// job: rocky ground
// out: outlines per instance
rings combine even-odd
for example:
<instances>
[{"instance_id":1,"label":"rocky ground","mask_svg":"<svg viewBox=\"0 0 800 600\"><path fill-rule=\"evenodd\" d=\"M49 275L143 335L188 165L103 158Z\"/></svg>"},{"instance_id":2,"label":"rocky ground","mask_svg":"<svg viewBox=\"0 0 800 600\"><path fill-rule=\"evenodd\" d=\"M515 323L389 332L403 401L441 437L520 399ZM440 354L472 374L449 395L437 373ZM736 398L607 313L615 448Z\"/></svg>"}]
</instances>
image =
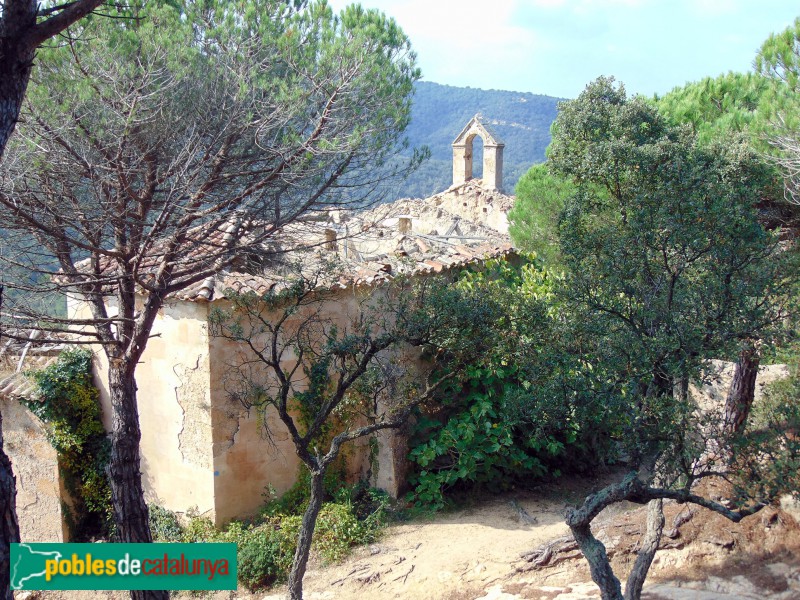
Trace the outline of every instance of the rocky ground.
<instances>
[{"instance_id":1,"label":"rocky ground","mask_svg":"<svg viewBox=\"0 0 800 600\"><path fill-rule=\"evenodd\" d=\"M583 558L566 543L558 545L568 551L555 554L544 568L533 568L531 551L568 535L562 517L565 505L578 503L587 485L601 486L604 479L594 481L566 480L529 491L478 500L472 505L431 519L392 525L378 543L358 549L341 564L326 566L313 561L305 579L307 600L586 600L600 597ZM650 573L644 596L647 600L800 600L800 512L796 504L786 503L787 510L771 506L737 524L704 510L671 504L665 506L666 519L665 536ZM644 527L644 510L634 505L617 505L599 516L595 532L606 544L617 572L623 576L635 558L639 536ZM284 600L285 587L259 593L231 592L180 595L185 599L203 597L212 600ZM32 593L17 598L45 598L87 600L96 597L120 600L128 595L117 592Z\"/></svg>"},{"instance_id":2,"label":"rocky ground","mask_svg":"<svg viewBox=\"0 0 800 600\"><path fill-rule=\"evenodd\" d=\"M392 526L380 542L357 552L342 564L331 567L315 566L306 577L307 598L315 600L411 599L476 600L581 600L599 597L585 562L577 550L559 554L544 568L532 568L529 551L568 535L562 517L565 505L578 500L583 482L564 482L524 494L513 494L481 502L472 507L438 517L428 522ZM667 533L653 565L643 597L652 600L799 600L800 594L800 511L785 511L772 506L736 525L705 510L671 504L666 505ZM625 504L600 515L595 531L608 548L617 572L624 575L634 559L645 518L643 508ZM285 589L258 596L262 600L282 600Z\"/></svg>"},{"instance_id":3,"label":"rocky ground","mask_svg":"<svg viewBox=\"0 0 800 600\"><path fill-rule=\"evenodd\" d=\"M599 598L599 592L590 579L588 565L577 550L571 549L563 516L566 507L577 505L588 491L602 487L614 474L608 473L594 479L566 479L531 490L477 500L469 506L430 519L392 525L377 544L360 548L341 564L328 566L312 561L305 579L306 600L585 600ZM650 572L643 597L647 600L800 600L800 503L785 501L782 506L769 507L737 524L707 510L665 503L666 532ZM598 517L593 531L605 543L617 574L624 578L633 562L645 521L644 508L629 504L613 506ZM254 594L243 591L180 595L186 600L202 597L212 600L283 600L286 596L285 587ZM731 365L720 364L720 370L695 393L715 405L722 401L732 373ZM38 598L88 600L95 598L121 600L128 595L117 592L32 593L16 598L27 600ZM765 383L785 375L785 367L765 367L759 377L758 398ZM540 569L534 564L543 554L531 552L549 543L555 551Z\"/></svg>"}]
</instances>

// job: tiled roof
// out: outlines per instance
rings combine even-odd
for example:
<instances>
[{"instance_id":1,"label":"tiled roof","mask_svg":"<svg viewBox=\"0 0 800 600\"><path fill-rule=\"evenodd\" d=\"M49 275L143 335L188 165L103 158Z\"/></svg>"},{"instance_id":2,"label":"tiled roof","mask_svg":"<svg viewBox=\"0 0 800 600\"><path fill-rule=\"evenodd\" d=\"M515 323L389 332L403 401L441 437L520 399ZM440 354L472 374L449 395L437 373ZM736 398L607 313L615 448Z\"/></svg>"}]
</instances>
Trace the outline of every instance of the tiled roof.
<instances>
[{"instance_id":1,"label":"tiled roof","mask_svg":"<svg viewBox=\"0 0 800 600\"><path fill-rule=\"evenodd\" d=\"M239 261L231 268L175 294L177 298L193 301L210 301L223 297L227 288L242 293L248 291L262 294L291 284L300 263L303 276L314 276L327 268L329 272L319 279L321 286L343 288L381 284L400 274L413 276L433 274L489 259L507 256L514 251L508 236L478 220L487 213L481 209L487 206L505 212L509 206L509 197L481 188L478 182L473 181L459 187L455 195L446 193L423 200L405 199L360 211L342 211L313 215L302 222L293 224L281 232L282 248L293 248L292 252L275 253L276 247L270 249L273 253L254 269Z\"/></svg>"},{"instance_id":2,"label":"tiled roof","mask_svg":"<svg viewBox=\"0 0 800 600\"><path fill-rule=\"evenodd\" d=\"M48 357L38 357L32 358L26 361L24 370L19 372L13 371L3 371L0 368L0 399L8 399L25 398L29 397L34 392L35 384L33 380L26 376L26 371L30 369L43 369L55 362L58 356L50 356Z\"/></svg>"},{"instance_id":3,"label":"tiled roof","mask_svg":"<svg viewBox=\"0 0 800 600\"><path fill-rule=\"evenodd\" d=\"M35 342L38 332L34 332L32 336L23 331L24 336L30 338L31 342L24 342L11 339L3 339L0 348L0 399L9 399L30 396L34 388L34 382L24 374L30 369L43 369L56 361L60 352L67 347L67 343L36 345ZM14 330L15 335L21 333Z\"/></svg>"},{"instance_id":4,"label":"tiled roof","mask_svg":"<svg viewBox=\"0 0 800 600\"><path fill-rule=\"evenodd\" d=\"M303 274L314 275L316 266L322 266L323 261L331 266L330 277L321 279L319 285L328 288L342 288L376 285L390 280L400 274L414 276L439 273L445 270L463 267L486 259L505 257L514 251L509 243L469 245L454 244L444 253L415 253L415 255L387 254L368 260L355 261L344 258L333 259L319 250L303 253ZM176 298L192 301L210 301L224 297L226 290L230 289L238 293L254 292L261 295L270 291L275 292L291 284L296 273L288 263L285 268L278 267L273 270L268 268L261 274L241 272L223 272L175 294ZM406 240L414 238L408 236Z\"/></svg>"},{"instance_id":5,"label":"tiled roof","mask_svg":"<svg viewBox=\"0 0 800 600\"><path fill-rule=\"evenodd\" d=\"M305 276L315 276L327 267L328 273L319 279L319 286L346 287L380 284L400 274L413 276L430 274L513 253L513 248L507 234L478 221L493 211L508 211L510 198L499 193L481 188L478 181L471 181L425 200L406 199L360 211L344 210L311 214L289 225L244 256L237 256L232 264L218 273L173 294L173 298L190 301L212 301L222 298L228 288L240 293L251 291L260 294L289 285L298 273L297 264L302 265L300 272ZM208 267L226 253L226 242L232 233L227 227L209 231L198 229L191 233L180 258L180 266L188 265ZM156 243L139 270L145 273L157 264L161 251ZM113 271L113 261L101 263L101 272Z\"/></svg>"}]
</instances>

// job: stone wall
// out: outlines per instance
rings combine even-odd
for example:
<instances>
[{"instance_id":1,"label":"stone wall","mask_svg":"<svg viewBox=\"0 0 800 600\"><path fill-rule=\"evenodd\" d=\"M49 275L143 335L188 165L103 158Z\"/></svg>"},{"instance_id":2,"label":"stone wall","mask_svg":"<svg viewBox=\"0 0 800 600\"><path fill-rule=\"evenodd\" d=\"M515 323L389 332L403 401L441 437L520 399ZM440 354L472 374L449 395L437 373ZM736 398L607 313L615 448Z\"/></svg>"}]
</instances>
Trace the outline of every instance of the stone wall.
<instances>
[{"instance_id":1,"label":"stone wall","mask_svg":"<svg viewBox=\"0 0 800 600\"><path fill-rule=\"evenodd\" d=\"M496 190L485 189L481 180L473 180L464 184L454 186L443 192L431 197L428 201L452 214L471 222L484 225L502 234L507 235L509 225L507 215L513 206L514 198Z\"/></svg>"},{"instance_id":2,"label":"stone wall","mask_svg":"<svg viewBox=\"0 0 800 600\"><path fill-rule=\"evenodd\" d=\"M56 453L45 437L42 422L16 400L0 400L0 408L3 414L4 449L11 460L17 484L17 512L22 542L59 542L68 541L68 530L63 518L61 502L63 492L59 475Z\"/></svg>"},{"instance_id":3,"label":"stone wall","mask_svg":"<svg viewBox=\"0 0 800 600\"><path fill-rule=\"evenodd\" d=\"M502 190L503 151L504 145L481 120L480 116L476 115L468 123L452 144L453 152L453 186L459 185L471 180L473 176L474 158L473 154L474 138L479 136L483 143L483 185L487 188L493 190Z\"/></svg>"},{"instance_id":4,"label":"stone wall","mask_svg":"<svg viewBox=\"0 0 800 600\"><path fill-rule=\"evenodd\" d=\"M16 395L17 391L27 392L30 388L20 375L14 375L16 361L2 361L0 365L0 378L7 393L0 393L0 409L3 419L3 441L5 453L9 456L16 479L17 495L17 512L22 542L67 542L69 533L62 509L62 500L66 501L68 497L62 485L58 467L56 451L46 438L43 423L20 402ZM23 368L34 368L44 366L41 361L27 359Z\"/></svg>"}]
</instances>

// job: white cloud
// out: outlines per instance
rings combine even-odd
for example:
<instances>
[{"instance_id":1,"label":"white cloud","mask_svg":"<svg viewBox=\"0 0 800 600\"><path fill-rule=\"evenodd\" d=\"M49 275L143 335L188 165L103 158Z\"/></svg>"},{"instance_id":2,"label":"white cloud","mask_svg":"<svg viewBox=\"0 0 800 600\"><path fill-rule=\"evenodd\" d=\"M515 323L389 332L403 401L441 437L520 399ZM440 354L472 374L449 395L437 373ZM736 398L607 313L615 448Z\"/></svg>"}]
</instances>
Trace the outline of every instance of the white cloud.
<instances>
[{"instance_id":1,"label":"white cloud","mask_svg":"<svg viewBox=\"0 0 800 600\"><path fill-rule=\"evenodd\" d=\"M499 79L503 73L510 71L542 47L535 32L513 23L519 0L500 0L490 3L485 0L462 0L456 3L431 0L363 0L362 5L371 8L378 8L393 16L409 37L418 55L424 78L431 81L444 82L454 81L458 85L470 85L474 87L506 87L515 83L510 79ZM331 5L338 10L347 3L342 0L332 0Z\"/></svg>"},{"instance_id":2,"label":"white cloud","mask_svg":"<svg viewBox=\"0 0 800 600\"><path fill-rule=\"evenodd\" d=\"M628 90L647 94L664 93L676 85L730 70L743 71L749 69L756 50L769 33L781 30L793 21L798 9L785 0L621 0L355 0L393 16L410 37L425 79L450 85L535 92L572 98L599 74L614 75L628 85ZM343 8L349 0L329 0L335 9Z\"/></svg>"}]
</instances>

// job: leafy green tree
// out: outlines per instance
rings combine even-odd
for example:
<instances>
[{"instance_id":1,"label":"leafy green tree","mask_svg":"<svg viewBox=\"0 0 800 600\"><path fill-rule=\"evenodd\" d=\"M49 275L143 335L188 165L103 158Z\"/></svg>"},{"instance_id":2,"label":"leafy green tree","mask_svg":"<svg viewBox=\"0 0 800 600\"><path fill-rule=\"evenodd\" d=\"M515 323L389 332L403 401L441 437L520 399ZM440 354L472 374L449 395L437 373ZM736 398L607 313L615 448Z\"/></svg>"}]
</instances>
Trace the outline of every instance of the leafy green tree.
<instances>
[{"instance_id":1,"label":"leafy green tree","mask_svg":"<svg viewBox=\"0 0 800 600\"><path fill-rule=\"evenodd\" d=\"M559 254L557 231L559 219L567 198L574 194L575 188L569 180L550 173L548 162L532 166L520 179L515 190L516 199L513 207L509 214L509 232L516 246L527 252L533 252L548 265L558 264Z\"/></svg>"},{"instance_id":2,"label":"leafy green tree","mask_svg":"<svg viewBox=\"0 0 800 600\"><path fill-rule=\"evenodd\" d=\"M781 84L777 88L773 88L773 93L780 96L785 101L792 101L791 95L800 92L800 46L798 40L800 40L800 17L782 32L770 35L760 48L755 59L755 69L757 73L775 83Z\"/></svg>"},{"instance_id":3,"label":"leafy green tree","mask_svg":"<svg viewBox=\"0 0 800 600\"><path fill-rule=\"evenodd\" d=\"M698 143L711 145L721 143L733 136L739 135L757 149L762 151L768 148L762 136L769 123L765 116L765 107L771 93L769 80L760 74L748 73L729 73L715 78L708 78L675 89L655 102L660 112L672 125L689 125L696 136ZM736 363L734 375L728 394L724 420L731 432L741 430L744 426L755 396L755 385L760 362L760 345L754 340L747 340L744 344ZM792 211L788 210L783 199L779 173L776 167L774 174L776 185L759 199L759 204L766 209L762 214L762 220L768 227L785 226L793 221Z\"/></svg>"},{"instance_id":4,"label":"leafy green tree","mask_svg":"<svg viewBox=\"0 0 800 600\"><path fill-rule=\"evenodd\" d=\"M797 95L800 87L800 16L794 23L782 32L772 35L764 42L755 59L756 72L767 80L769 84L766 96L761 108L762 117L770 124L766 133L769 144L774 148L775 160L784 175L788 199L795 204L800 203L800 132L800 102Z\"/></svg>"},{"instance_id":5,"label":"leafy green tree","mask_svg":"<svg viewBox=\"0 0 800 600\"><path fill-rule=\"evenodd\" d=\"M465 302L440 282L431 279L416 286L399 278L385 289L353 290L358 306L349 310L342 302L341 290L329 290L324 282L340 280L327 273L300 272L289 275L295 279L286 289L261 295L228 293L233 305L229 312L214 310L209 319L211 334L236 343L243 350L231 360L231 371L226 381L230 398L262 416L275 413L288 432L297 454L310 475L310 493L300 528L288 583L291 600L302 600L302 585L314 533L324 497L324 479L346 443L403 425L415 406L430 399L436 391L459 374L458 360L447 370L419 371L419 348L434 356L443 351L442 340L454 340L456 331L487 325L473 304ZM474 356L485 347L468 337L459 337L459 343L447 345L450 356ZM261 419L266 437L273 435L266 418ZM462 310L451 310L455 303Z\"/></svg>"},{"instance_id":6,"label":"leafy green tree","mask_svg":"<svg viewBox=\"0 0 800 600\"><path fill-rule=\"evenodd\" d=\"M745 497L735 510L696 494L692 486L700 479L724 474L724 465L715 464L713 449L728 441L706 433L687 397L688 380L699 375L709 360L734 354L743 340L767 334L783 314L775 300L786 297L787 278L780 276L784 254L776 252L776 240L760 226L754 207L764 189L772 181L769 170L745 143L699 144L687 130L672 128L651 104L641 98L628 99L623 86L606 77L592 82L576 100L562 104L549 154L553 172L572 181L578 189L566 205L558 231L567 274L562 293L583 340L596 342L583 346L583 369L590 395L602 393L604 402L619 420L616 438L631 468L623 480L587 497L582 506L568 511L566 521L585 556L604 599L622 599L621 585L611 569L604 547L591 533L591 522L603 508L622 499L649 505L648 525L637 560L626 584L625 599L638 599L663 529L662 501L669 498L699 504L736 521L758 510L766 499Z\"/></svg>"},{"instance_id":7,"label":"leafy green tree","mask_svg":"<svg viewBox=\"0 0 800 600\"><path fill-rule=\"evenodd\" d=\"M412 83L420 76L408 40L395 22L376 11L350 5L338 16L323 2L208 1L188 3L138 2L113 15L126 18L89 19L66 34L67 52L42 53L36 65L25 124L9 146L0 171L0 219L7 234L2 261L41 274L24 283L4 280L6 288L24 288L15 305L4 305L1 319L8 336L24 328L72 332L79 342L99 344L108 358L113 430L109 472L117 533L124 542L149 542L151 537L141 483L135 371L158 313L168 297L227 268L244 252L268 257L272 239L308 211L380 200L372 194L377 185L404 172L416 162L391 162L409 118ZM37 294L65 293L88 310L62 318L39 313L23 301Z\"/></svg>"},{"instance_id":8,"label":"leafy green tree","mask_svg":"<svg viewBox=\"0 0 800 600\"><path fill-rule=\"evenodd\" d=\"M726 139L733 133L752 133L753 142L759 141L758 136L764 127L764 115L761 108L769 89L769 82L763 75L752 73L729 73L714 78L710 77L674 89L662 97L656 99L656 104L660 113L673 125L689 124L700 143L710 142Z\"/></svg>"},{"instance_id":9,"label":"leafy green tree","mask_svg":"<svg viewBox=\"0 0 800 600\"><path fill-rule=\"evenodd\" d=\"M557 348L551 343L554 330L554 314L550 312L553 280L536 261L515 265L503 260L490 261L479 269L463 272L451 291L460 301L442 305L439 310L458 322L469 322L463 306L471 307L470 312L480 314L480 319L456 331L456 338L439 340L443 348L484 340L485 349L466 365L458 365L463 357L446 352L439 358L438 367L442 373L456 372L456 376L443 387L420 417L410 456L417 468L410 480L415 487L413 495L416 502L438 508L444 505L446 492L451 489L478 486L495 489L510 485L513 481L545 474L548 470L547 460L561 454L564 448L561 434L568 426L554 414L550 419L530 418L530 407L521 410L520 389L526 398L535 390L552 407L556 404L551 383L559 366Z\"/></svg>"}]
</instances>

